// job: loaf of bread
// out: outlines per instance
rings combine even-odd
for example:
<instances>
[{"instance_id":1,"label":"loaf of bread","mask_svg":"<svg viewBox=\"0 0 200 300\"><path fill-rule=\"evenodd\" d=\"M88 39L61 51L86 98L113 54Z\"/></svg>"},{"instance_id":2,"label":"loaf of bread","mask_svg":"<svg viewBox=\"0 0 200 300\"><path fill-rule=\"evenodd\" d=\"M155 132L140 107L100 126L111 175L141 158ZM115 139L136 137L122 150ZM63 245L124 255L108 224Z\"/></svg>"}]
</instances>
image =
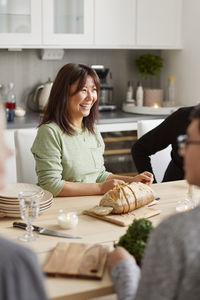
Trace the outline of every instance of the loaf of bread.
<instances>
[{"instance_id":1,"label":"loaf of bread","mask_svg":"<svg viewBox=\"0 0 200 300\"><path fill-rule=\"evenodd\" d=\"M141 183L137 183L133 182L127 185L119 185L115 187L104 195L100 201L99 206L107 207L111 207L113 208L112 213L116 214L120 214L130 212L151 202L155 200L155 196L153 190L148 185Z\"/></svg>"}]
</instances>

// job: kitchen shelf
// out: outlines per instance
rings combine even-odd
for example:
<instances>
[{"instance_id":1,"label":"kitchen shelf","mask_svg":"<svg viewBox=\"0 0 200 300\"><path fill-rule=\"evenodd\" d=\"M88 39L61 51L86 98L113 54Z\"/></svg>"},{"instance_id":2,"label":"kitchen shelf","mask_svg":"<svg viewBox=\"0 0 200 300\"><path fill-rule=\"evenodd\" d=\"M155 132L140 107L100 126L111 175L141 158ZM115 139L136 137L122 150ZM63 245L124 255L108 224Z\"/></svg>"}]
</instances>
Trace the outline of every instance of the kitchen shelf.
<instances>
[{"instance_id":1,"label":"kitchen shelf","mask_svg":"<svg viewBox=\"0 0 200 300\"><path fill-rule=\"evenodd\" d=\"M132 136L118 137L112 137L104 138L104 142L111 142L126 141L133 141L137 140L137 136L135 135L136 136Z\"/></svg>"},{"instance_id":2,"label":"kitchen shelf","mask_svg":"<svg viewBox=\"0 0 200 300\"><path fill-rule=\"evenodd\" d=\"M111 150L105 150L104 155L110 155L123 154L127 154L131 153L131 149L115 149Z\"/></svg>"}]
</instances>

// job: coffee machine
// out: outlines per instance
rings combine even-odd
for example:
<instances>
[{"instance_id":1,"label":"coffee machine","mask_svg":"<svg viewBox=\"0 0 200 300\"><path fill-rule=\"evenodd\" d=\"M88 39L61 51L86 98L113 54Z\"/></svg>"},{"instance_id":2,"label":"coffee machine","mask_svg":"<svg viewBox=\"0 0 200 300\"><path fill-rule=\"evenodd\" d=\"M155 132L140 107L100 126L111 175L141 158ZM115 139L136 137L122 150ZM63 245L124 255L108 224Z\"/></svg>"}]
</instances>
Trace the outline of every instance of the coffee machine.
<instances>
[{"instance_id":1,"label":"coffee machine","mask_svg":"<svg viewBox=\"0 0 200 300\"><path fill-rule=\"evenodd\" d=\"M111 80L112 77L109 68L106 68L102 65L92 65L91 67L95 70L100 79L100 96L99 111L109 111L114 110L116 109L116 105L113 104L113 88L111 84L108 81L112 81ZM108 80L108 76L109 76L109 80Z\"/></svg>"}]
</instances>

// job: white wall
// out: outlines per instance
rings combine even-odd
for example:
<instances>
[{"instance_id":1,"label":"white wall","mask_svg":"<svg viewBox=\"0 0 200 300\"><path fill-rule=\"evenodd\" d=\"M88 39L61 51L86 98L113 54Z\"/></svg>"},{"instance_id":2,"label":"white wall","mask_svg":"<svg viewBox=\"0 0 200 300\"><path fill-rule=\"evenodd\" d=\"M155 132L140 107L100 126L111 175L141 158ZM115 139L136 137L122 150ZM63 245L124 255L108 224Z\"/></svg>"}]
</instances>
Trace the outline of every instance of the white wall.
<instances>
[{"instance_id":1,"label":"white wall","mask_svg":"<svg viewBox=\"0 0 200 300\"><path fill-rule=\"evenodd\" d=\"M199 32L200 24L200 0L183 0L183 13L182 17L183 23L182 37L183 45L183 50L171 51L162 51L162 56L164 59L164 64L165 64L161 78L162 87L166 89L168 75L172 75L176 76L176 85L177 105L194 105L200 102L200 36Z\"/></svg>"}]
</instances>

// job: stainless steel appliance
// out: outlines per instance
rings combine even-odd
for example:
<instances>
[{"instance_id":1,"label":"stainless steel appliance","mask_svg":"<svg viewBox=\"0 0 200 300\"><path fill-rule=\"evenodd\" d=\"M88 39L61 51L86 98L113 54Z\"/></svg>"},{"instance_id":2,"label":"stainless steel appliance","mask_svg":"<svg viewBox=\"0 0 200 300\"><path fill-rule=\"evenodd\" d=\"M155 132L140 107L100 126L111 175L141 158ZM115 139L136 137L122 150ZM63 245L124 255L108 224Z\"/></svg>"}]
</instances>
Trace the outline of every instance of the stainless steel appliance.
<instances>
[{"instance_id":1,"label":"stainless steel appliance","mask_svg":"<svg viewBox=\"0 0 200 300\"><path fill-rule=\"evenodd\" d=\"M99 110L102 111L110 110L114 110L116 109L116 105L113 104L113 86L108 81L111 81L112 77L109 68L106 68L102 65L92 65L91 67L95 70L100 79L101 86L100 91L100 101ZM108 79L109 76L109 80Z\"/></svg>"}]
</instances>

